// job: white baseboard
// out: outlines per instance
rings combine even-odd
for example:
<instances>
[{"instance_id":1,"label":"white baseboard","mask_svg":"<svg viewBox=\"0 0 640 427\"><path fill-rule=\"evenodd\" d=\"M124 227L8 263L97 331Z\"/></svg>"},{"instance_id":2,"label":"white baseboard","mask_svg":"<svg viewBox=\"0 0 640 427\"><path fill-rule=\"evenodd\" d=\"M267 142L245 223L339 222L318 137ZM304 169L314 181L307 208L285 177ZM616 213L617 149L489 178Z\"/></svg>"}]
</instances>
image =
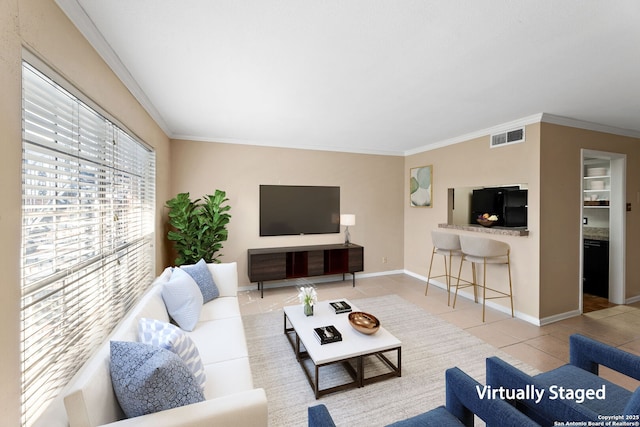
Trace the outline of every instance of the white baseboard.
<instances>
[{"instance_id":1,"label":"white baseboard","mask_svg":"<svg viewBox=\"0 0 640 427\"><path fill-rule=\"evenodd\" d=\"M580 315L580 311L576 310L539 319L535 317L517 310L514 310L515 317L533 325L540 326ZM390 270L380 272L356 274L356 285L359 278L376 277L399 274L405 274L426 283L427 277L408 270ZM288 279L280 281L269 281L267 284L267 289L271 288L288 287L299 285L299 279ZM342 281L341 274L328 276L319 276L306 279L314 283L327 283L331 282ZM510 315L510 308L496 303L492 301L487 301L485 306L498 311ZM431 279L430 285L446 290L446 283ZM255 290L258 285L253 284L239 287L240 291ZM458 295L470 300L474 298L472 293L464 291L460 291ZM640 301L640 295L626 300L626 304L628 304ZM345 282L350 281L351 277L348 273L345 277ZM479 298L479 302L483 301Z\"/></svg>"},{"instance_id":2,"label":"white baseboard","mask_svg":"<svg viewBox=\"0 0 640 427\"><path fill-rule=\"evenodd\" d=\"M303 278L289 279L277 281L268 281L265 290L271 288L289 287L298 285L301 280L307 281L313 283L325 283L342 281L342 274L335 274L337 275L315 276L307 278ZM383 276L389 275L402 274L406 271L402 270L390 270L388 271L369 273L356 273L356 287L358 279L363 278ZM251 284L249 285L241 286L237 287L239 291L257 290L257 284ZM351 274L347 273L345 276L345 282L350 282L352 279Z\"/></svg>"},{"instance_id":3,"label":"white baseboard","mask_svg":"<svg viewBox=\"0 0 640 427\"><path fill-rule=\"evenodd\" d=\"M630 304L635 303L640 301L640 295L637 295L637 296L629 298L628 297L625 301L625 304Z\"/></svg>"},{"instance_id":4,"label":"white baseboard","mask_svg":"<svg viewBox=\"0 0 640 427\"><path fill-rule=\"evenodd\" d=\"M520 319L537 326L541 326L540 320L530 315L517 311L514 306L514 317ZM510 307L503 306L492 301L487 301L485 306L500 312L511 315ZM407 270L403 272L408 275L423 281L426 283L427 277L415 273ZM464 291L460 291L458 295L470 300L474 300L474 297L472 293ZM432 279L429 285L434 285L442 289L446 290L446 284ZM481 304L482 300L480 296L478 302Z\"/></svg>"},{"instance_id":5,"label":"white baseboard","mask_svg":"<svg viewBox=\"0 0 640 427\"><path fill-rule=\"evenodd\" d=\"M573 317L580 316L582 313L578 310L573 310L571 311L554 315L543 318L539 321L541 326L555 322ZM634 297L628 298L625 300L624 304L631 304L640 301L640 295Z\"/></svg>"},{"instance_id":6,"label":"white baseboard","mask_svg":"<svg viewBox=\"0 0 640 427\"><path fill-rule=\"evenodd\" d=\"M540 321L540 326L542 326L562 320L581 315L581 312L578 310L572 310L572 311L561 313L543 318Z\"/></svg>"},{"instance_id":7,"label":"white baseboard","mask_svg":"<svg viewBox=\"0 0 640 427\"><path fill-rule=\"evenodd\" d=\"M381 272L369 273L359 274L355 277L358 278L373 277L384 276L388 275L403 274L405 273L405 270L399 269L397 270L390 270Z\"/></svg>"}]
</instances>

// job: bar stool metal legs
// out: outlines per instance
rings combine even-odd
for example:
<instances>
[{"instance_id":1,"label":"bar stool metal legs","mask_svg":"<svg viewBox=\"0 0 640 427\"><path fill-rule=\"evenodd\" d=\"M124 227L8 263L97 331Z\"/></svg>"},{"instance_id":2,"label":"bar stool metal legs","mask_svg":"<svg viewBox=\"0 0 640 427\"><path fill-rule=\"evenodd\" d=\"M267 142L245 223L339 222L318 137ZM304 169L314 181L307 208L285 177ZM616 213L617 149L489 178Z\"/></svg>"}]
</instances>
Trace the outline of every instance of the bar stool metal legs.
<instances>
[{"instance_id":1,"label":"bar stool metal legs","mask_svg":"<svg viewBox=\"0 0 640 427\"><path fill-rule=\"evenodd\" d=\"M437 276L431 276L432 267L433 263L434 255L438 254L438 251L436 247L434 247L432 253L429 268L428 276L425 291L425 296L427 295L429 284L431 278L441 277L445 277L445 280L447 288L448 299L447 303L450 304L451 278L452 256L451 250L448 255L443 253L444 266L445 274ZM447 257L450 260L447 263Z\"/></svg>"},{"instance_id":2,"label":"bar stool metal legs","mask_svg":"<svg viewBox=\"0 0 640 427\"><path fill-rule=\"evenodd\" d=\"M485 321L485 304L487 299L509 298L511 311L511 316L514 317L514 312L512 290L512 282L510 264L510 246L506 243L481 237L469 236L460 236L462 256L454 298L453 307L455 307L457 297L458 289L470 286L474 286L474 293L477 299L476 286L482 286L482 302L483 306L482 313L482 320ZM487 266L490 264L506 264L508 277L508 292L500 290L487 286ZM463 261L467 261L472 263L473 278L473 284L460 286L460 278ZM476 276L476 264L481 264L483 268L483 273L482 284L477 283ZM491 292L493 296L487 296L487 290Z\"/></svg>"},{"instance_id":3,"label":"bar stool metal legs","mask_svg":"<svg viewBox=\"0 0 640 427\"><path fill-rule=\"evenodd\" d=\"M511 276L509 255L507 252L507 263L506 261L509 286L509 291L507 292L500 291L492 288L487 288L486 283L486 272L487 264L485 259L483 267L483 282L482 286L483 290L483 315L482 317L484 323L485 319L485 302L487 299L510 298L511 317L514 317L514 312L512 290L512 281ZM493 292L498 294L498 296L487 297L486 294L487 289Z\"/></svg>"},{"instance_id":4,"label":"bar stool metal legs","mask_svg":"<svg viewBox=\"0 0 640 427\"><path fill-rule=\"evenodd\" d=\"M451 279L452 261L452 256L460 256L462 255L459 238L457 234L438 231L433 230L431 233L433 244L433 248L431 256L425 292L425 297L427 294L429 285L431 278L445 277L446 287L447 287L448 305L450 304ZM436 255L443 255L444 261L445 273L441 275L431 276L434 257Z\"/></svg>"},{"instance_id":5,"label":"bar stool metal legs","mask_svg":"<svg viewBox=\"0 0 640 427\"><path fill-rule=\"evenodd\" d=\"M464 258L464 254L461 258L460 263L454 295L453 306L454 309L456 303L458 290L463 289L469 287L473 287L474 298L474 302L478 304L478 292L477 287L479 286L477 280L477 271L475 263L471 263L471 281L464 280L461 278L462 274L462 270ZM461 285L460 282L465 283Z\"/></svg>"}]
</instances>

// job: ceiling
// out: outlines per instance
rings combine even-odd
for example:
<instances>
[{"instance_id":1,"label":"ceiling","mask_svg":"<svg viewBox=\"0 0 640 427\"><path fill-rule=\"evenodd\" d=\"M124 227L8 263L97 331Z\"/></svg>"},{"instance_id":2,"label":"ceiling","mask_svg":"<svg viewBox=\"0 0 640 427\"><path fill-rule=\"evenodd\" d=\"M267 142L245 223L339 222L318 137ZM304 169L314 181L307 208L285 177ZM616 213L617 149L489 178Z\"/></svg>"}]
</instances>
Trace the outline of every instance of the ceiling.
<instances>
[{"instance_id":1,"label":"ceiling","mask_svg":"<svg viewBox=\"0 0 640 427\"><path fill-rule=\"evenodd\" d=\"M433 0L55 0L90 41L170 138L327 150L403 155L421 151L482 131L495 129L545 114L620 129L622 134L640 135L640 2L633 0L487 0L483 1Z\"/></svg>"}]
</instances>

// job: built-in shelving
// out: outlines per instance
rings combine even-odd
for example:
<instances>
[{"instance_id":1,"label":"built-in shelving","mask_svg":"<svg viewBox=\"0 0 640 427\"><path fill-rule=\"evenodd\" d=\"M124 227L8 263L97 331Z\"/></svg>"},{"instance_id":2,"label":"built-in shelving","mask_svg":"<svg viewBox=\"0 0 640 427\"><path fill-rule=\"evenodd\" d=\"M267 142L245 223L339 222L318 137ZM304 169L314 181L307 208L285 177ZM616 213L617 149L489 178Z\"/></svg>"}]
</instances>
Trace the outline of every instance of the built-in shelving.
<instances>
[{"instance_id":1,"label":"built-in shelving","mask_svg":"<svg viewBox=\"0 0 640 427\"><path fill-rule=\"evenodd\" d=\"M585 161L584 165L583 182L583 202L584 208L595 209L608 209L610 204L610 191L611 187L610 170L610 161L601 159L590 159Z\"/></svg>"}]
</instances>

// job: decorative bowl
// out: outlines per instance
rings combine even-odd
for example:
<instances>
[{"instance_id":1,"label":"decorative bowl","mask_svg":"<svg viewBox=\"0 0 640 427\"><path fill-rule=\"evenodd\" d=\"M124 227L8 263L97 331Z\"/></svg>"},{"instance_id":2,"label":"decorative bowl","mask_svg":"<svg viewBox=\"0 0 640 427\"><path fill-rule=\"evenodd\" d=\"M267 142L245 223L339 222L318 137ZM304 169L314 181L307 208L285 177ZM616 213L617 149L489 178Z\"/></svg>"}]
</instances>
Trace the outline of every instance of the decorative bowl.
<instances>
[{"instance_id":1,"label":"decorative bowl","mask_svg":"<svg viewBox=\"0 0 640 427\"><path fill-rule=\"evenodd\" d=\"M359 332L369 335L373 334L379 330L380 326L380 321L374 316L370 314L363 312L351 312L348 317L350 322L351 326Z\"/></svg>"},{"instance_id":2,"label":"decorative bowl","mask_svg":"<svg viewBox=\"0 0 640 427\"><path fill-rule=\"evenodd\" d=\"M492 227L495 223L497 221L492 221L487 219L477 218L476 221L481 225L485 227Z\"/></svg>"}]
</instances>

